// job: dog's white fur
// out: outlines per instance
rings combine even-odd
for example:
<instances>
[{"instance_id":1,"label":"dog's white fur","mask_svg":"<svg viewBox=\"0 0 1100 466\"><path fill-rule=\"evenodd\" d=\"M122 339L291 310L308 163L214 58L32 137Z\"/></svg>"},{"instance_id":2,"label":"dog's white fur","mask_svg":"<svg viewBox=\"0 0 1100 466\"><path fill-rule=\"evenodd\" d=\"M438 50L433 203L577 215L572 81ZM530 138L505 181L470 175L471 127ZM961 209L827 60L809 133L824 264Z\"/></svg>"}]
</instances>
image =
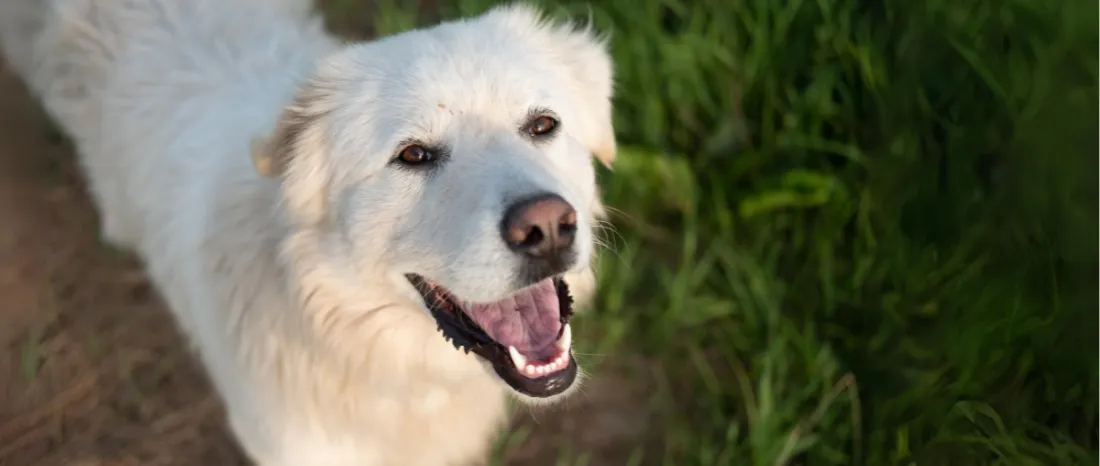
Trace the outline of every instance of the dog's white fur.
<instances>
[{"instance_id":1,"label":"dog's white fur","mask_svg":"<svg viewBox=\"0 0 1100 466\"><path fill-rule=\"evenodd\" d=\"M436 279L466 299L496 299L508 294L516 259L506 252L497 232L505 202L539 191L555 192L580 209L577 267L565 276L575 296L583 300L593 290L591 226L601 211L591 154L609 165L616 152L610 113L611 67L604 42L585 29L543 21L531 8L499 7L479 17L345 47L328 35L307 0L5 0L0 4L0 51L74 141L102 220L103 237L138 253L227 405L231 427L247 454L260 465L447 465L479 462L505 419L506 387L479 358L456 350L444 340L402 273L415 272ZM387 165L400 143L411 137L447 144L453 153L446 165L428 178ZM562 119L562 134L547 145L521 138L516 126L533 106L553 109Z\"/></svg>"}]
</instances>

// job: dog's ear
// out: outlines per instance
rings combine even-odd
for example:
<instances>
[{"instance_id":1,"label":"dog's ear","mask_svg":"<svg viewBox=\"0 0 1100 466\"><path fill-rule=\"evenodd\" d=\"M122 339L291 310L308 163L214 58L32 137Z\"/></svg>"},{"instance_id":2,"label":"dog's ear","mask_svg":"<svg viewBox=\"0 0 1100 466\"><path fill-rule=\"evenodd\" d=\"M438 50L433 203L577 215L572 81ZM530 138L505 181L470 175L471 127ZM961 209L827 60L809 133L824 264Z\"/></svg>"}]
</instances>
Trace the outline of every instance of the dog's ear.
<instances>
[{"instance_id":1,"label":"dog's ear","mask_svg":"<svg viewBox=\"0 0 1100 466\"><path fill-rule=\"evenodd\" d=\"M582 141L600 162L610 169L615 159L617 150L612 117L612 104L613 80L612 61L607 50L607 38L595 36L589 27L581 31L571 30L562 42L560 58L570 74L572 90L581 109Z\"/></svg>"},{"instance_id":2,"label":"dog's ear","mask_svg":"<svg viewBox=\"0 0 1100 466\"><path fill-rule=\"evenodd\" d=\"M605 166L610 167L615 160L617 148L612 118L613 64L608 48L608 37L597 34L590 21L581 28L570 22L556 22L545 19L541 13L531 6L518 2L494 8L487 15L500 26L519 32L533 40L532 44L546 53L564 72L569 88L579 110L580 121L565 123L572 133Z\"/></svg>"},{"instance_id":3,"label":"dog's ear","mask_svg":"<svg viewBox=\"0 0 1100 466\"><path fill-rule=\"evenodd\" d=\"M326 151L324 118L335 109L335 104L339 99L335 96L337 84L328 79L319 77L315 75L302 85L290 103L284 107L271 133L252 139L251 149L254 165L258 171L266 176L280 176L292 169L292 161L297 158L304 157L314 158L313 152Z\"/></svg>"},{"instance_id":4,"label":"dog's ear","mask_svg":"<svg viewBox=\"0 0 1100 466\"><path fill-rule=\"evenodd\" d=\"M590 25L580 30L574 29L570 24L558 28L555 32L562 36L557 48L559 60L563 63L569 73L572 91L581 110L580 131L582 142L595 157L607 167L611 167L616 157L617 150L612 115L613 75L612 60L608 52L608 41L606 37L597 36Z\"/></svg>"},{"instance_id":5,"label":"dog's ear","mask_svg":"<svg viewBox=\"0 0 1100 466\"><path fill-rule=\"evenodd\" d=\"M314 113L311 108L314 100L311 96L316 93L308 84L282 112L275 125L274 131L269 134L255 137L251 140L250 147L251 156L254 168L261 176L275 178L281 177L287 170L291 160L302 145L300 140L305 134L310 123L314 118L310 116Z\"/></svg>"},{"instance_id":6,"label":"dog's ear","mask_svg":"<svg viewBox=\"0 0 1100 466\"><path fill-rule=\"evenodd\" d=\"M261 176L282 179L284 194L296 213L310 219L319 219L323 212L325 186L329 184L327 165L327 145L324 136L324 118L333 99L329 98L328 87L314 80L303 87L291 103L284 108L271 133L253 138L249 146L254 168Z\"/></svg>"}]
</instances>

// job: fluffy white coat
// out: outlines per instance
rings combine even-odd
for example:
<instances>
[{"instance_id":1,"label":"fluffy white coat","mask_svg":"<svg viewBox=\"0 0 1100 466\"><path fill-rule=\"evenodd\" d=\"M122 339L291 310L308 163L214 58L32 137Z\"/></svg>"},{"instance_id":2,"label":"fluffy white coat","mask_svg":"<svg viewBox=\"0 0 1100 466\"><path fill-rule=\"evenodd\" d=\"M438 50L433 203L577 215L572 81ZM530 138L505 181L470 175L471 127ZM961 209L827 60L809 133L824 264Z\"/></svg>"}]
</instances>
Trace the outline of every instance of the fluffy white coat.
<instances>
[{"instance_id":1,"label":"fluffy white coat","mask_svg":"<svg viewBox=\"0 0 1100 466\"><path fill-rule=\"evenodd\" d=\"M246 453L260 465L459 465L480 462L505 419L507 387L476 356L458 351L442 339L421 299L401 276L412 269L436 277L472 300L505 296L514 265L497 243L495 222L506 199L534 190L555 192L579 208L578 265L565 276L575 296L582 300L592 292L592 226L601 211L591 154L609 165L616 151L610 117L611 67L604 44L589 31L545 22L529 7L502 7L475 18L346 47L328 35L307 0L5 0L0 6L0 51L74 141L102 220L103 237L138 253L180 326L195 347L228 411L230 425ZM452 161L437 176L416 178L389 167L394 148L408 136L449 143ZM564 136L542 147L516 136L513 122L533 107L549 107L562 117ZM277 176L261 177L250 160L250 148Z\"/></svg>"}]
</instances>

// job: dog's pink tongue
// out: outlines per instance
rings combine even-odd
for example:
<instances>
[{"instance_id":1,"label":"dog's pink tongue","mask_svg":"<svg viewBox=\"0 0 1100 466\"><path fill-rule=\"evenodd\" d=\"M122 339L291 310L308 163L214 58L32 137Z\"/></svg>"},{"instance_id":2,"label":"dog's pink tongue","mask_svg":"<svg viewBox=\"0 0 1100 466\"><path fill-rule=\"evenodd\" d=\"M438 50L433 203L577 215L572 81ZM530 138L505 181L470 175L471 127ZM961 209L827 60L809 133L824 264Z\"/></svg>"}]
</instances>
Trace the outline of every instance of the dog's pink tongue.
<instances>
[{"instance_id":1,"label":"dog's pink tongue","mask_svg":"<svg viewBox=\"0 0 1100 466\"><path fill-rule=\"evenodd\" d=\"M527 357L544 358L554 356L554 344L561 330L559 297L552 279L548 279L502 300L490 303L474 304L468 306L468 314L490 337L506 347L513 346Z\"/></svg>"}]
</instances>

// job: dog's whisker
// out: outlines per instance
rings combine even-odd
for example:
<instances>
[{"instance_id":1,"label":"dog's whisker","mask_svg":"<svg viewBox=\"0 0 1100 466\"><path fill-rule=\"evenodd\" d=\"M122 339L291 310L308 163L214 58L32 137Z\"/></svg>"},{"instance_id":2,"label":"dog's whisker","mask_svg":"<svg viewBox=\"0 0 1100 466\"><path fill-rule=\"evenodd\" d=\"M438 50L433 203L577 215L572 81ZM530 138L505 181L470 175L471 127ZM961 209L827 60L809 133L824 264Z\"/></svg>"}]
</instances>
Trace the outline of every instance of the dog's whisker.
<instances>
[{"instance_id":1,"label":"dog's whisker","mask_svg":"<svg viewBox=\"0 0 1100 466\"><path fill-rule=\"evenodd\" d=\"M613 213L627 221L633 223L640 223L640 221L626 212L620 209L610 206L604 205L605 209L610 213Z\"/></svg>"},{"instance_id":2,"label":"dog's whisker","mask_svg":"<svg viewBox=\"0 0 1100 466\"><path fill-rule=\"evenodd\" d=\"M615 226L608 222L597 224L595 230L600 233L597 237L605 241L609 240L624 241L625 243L625 239ZM602 237L602 234L607 234L607 238Z\"/></svg>"},{"instance_id":3,"label":"dog's whisker","mask_svg":"<svg viewBox=\"0 0 1100 466\"><path fill-rule=\"evenodd\" d=\"M615 256L619 263L629 266L629 262L624 258L618 248L609 247L605 244L601 244L597 243L597 247L601 247L601 250L608 251Z\"/></svg>"}]
</instances>

